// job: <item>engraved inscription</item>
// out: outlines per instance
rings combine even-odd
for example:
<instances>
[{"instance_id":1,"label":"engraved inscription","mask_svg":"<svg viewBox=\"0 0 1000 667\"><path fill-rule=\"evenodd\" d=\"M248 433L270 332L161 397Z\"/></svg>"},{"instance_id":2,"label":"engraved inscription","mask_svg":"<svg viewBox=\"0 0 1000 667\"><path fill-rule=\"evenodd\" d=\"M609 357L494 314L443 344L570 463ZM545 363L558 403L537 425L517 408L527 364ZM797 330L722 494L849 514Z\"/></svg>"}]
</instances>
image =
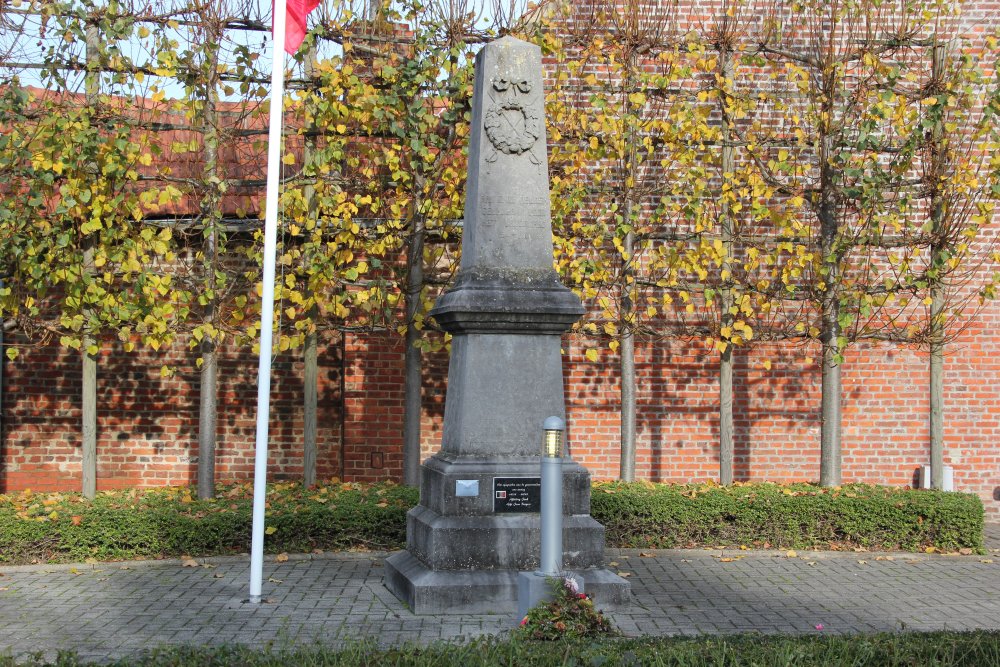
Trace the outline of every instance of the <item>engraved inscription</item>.
<instances>
[{"instance_id":1,"label":"engraved inscription","mask_svg":"<svg viewBox=\"0 0 1000 667\"><path fill-rule=\"evenodd\" d=\"M494 513L514 513L539 512L541 501L541 486L540 477L494 477L493 481Z\"/></svg>"},{"instance_id":2,"label":"engraved inscription","mask_svg":"<svg viewBox=\"0 0 1000 667\"><path fill-rule=\"evenodd\" d=\"M480 200L479 213L479 221L484 226L500 225L520 228L534 227L540 223L547 223L549 214L549 201L540 198L530 199L517 198L503 199L483 195Z\"/></svg>"}]
</instances>

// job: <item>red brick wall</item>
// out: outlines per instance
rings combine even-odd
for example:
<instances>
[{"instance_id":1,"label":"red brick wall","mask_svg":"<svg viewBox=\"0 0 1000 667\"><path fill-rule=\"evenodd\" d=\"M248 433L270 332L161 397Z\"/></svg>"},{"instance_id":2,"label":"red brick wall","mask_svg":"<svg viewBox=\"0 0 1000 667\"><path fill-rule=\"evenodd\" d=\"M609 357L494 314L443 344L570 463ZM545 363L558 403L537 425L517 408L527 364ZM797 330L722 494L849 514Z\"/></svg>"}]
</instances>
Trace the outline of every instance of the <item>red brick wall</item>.
<instances>
[{"instance_id":1,"label":"red brick wall","mask_svg":"<svg viewBox=\"0 0 1000 667\"><path fill-rule=\"evenodd\" d=\"M98 390L99 415L98 488L192 483L197 475L198 381L194 353L179 349L157 356L123 353L118 345L106 345L100 356ZM320 347L318 476L363 480L399 479L402 464L403 350L398 336L349 336L325 340ZM927 354L891 344L861 344L849 349L843 371L843 480L900 485L913 485L918 466L929 462ZM817 480L819 468L819 376L816 346L770 344L735 354L735 469L737 480ZM702 481L718 478L718 356L702 343L670 340L637 344L638 411L637 475L657 481ZM62 353L56 346L24 346L17 360L4 364L0 491L78 489L80 482L80 375L78 355ZM980 494L992 518L1000 520L1000 337L1000 304L991 303L949 348L945 365L945 461L955 469L955 488ZM585 361L580 343L567 336L565 374L570 452L599 479L617 477L619 466L618 357L606 349L596 363ZM217 472L220 480L249 479L253 471L257 357L247 350L224 349L220 365ZM299 352L278 355L274 361L269 476L274 479L292 479L302 475L302 364ZM425 457L439 445L447 371L446 353L426 356L423 432ZM173 377L161 378L159 368L166 362L176 367Z\"/></svg>"}]
</instances>

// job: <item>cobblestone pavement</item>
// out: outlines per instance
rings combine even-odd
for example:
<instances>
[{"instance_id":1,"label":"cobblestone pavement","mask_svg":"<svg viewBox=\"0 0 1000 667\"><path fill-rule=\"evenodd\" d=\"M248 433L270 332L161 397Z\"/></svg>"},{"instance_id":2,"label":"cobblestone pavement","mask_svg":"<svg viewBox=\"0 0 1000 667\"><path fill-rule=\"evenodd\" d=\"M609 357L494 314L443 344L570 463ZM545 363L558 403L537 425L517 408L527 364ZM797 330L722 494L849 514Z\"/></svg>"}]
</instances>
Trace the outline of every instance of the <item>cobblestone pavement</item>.
<instances>
[{"instance_id":1,"label":"cobblestone pavement","mask_svg":"<svg viewBox=\"0 0 1000 667\"><path fill-rule=\"evenodd\" d=\"M247 558L233 557L201 560L195 568L172 561L0 568L0 654L19 656L43 650L50 659L58 649L71 649L87 659L104 660L133 654L159 645L270 644L279 647L316 643L333 644L370 635L383 644L463 638L506 631L514 625L513 614L450 616L415 616L382 586L382 560L386 553L345 553L290 557L287 562L265 562L265 602L255 606L246 602L249 570ZM1000 628L1000 526L991 526L987 538L991 554L960 556L861 553L744 551L734 550L608 550L611 569L628 574L635 601L629 610L611 615L627 635L668 635L757 631L767 633L846 633L907 630Z\"/></svg>"}]
</instances>

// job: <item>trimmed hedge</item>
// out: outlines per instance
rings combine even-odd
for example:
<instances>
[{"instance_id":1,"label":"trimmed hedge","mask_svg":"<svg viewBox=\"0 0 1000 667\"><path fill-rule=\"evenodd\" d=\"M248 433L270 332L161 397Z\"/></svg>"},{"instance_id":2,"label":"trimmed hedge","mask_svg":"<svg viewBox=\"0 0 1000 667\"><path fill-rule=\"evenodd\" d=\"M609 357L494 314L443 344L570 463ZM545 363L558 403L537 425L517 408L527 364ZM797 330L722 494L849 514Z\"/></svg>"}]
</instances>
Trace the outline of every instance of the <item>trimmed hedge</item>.
<instances>
[{"instance_id":1,"label":"trimmed hedge","mask_svg":"<svg viewBox=\"0 0 1000 667\"><path fill-rule=\"evenodd\" d=\"M252 487L248 484L223 487L214 499L198 501L187 487L103 492L89 503L77 494L30 494L0 496L0 561L9 563L82 561L86 559L111 560L230 554L249 551L251 529ZM360 548L394 550L405 545L405 514L418 500L417 490L392 484L367 485L332 481L306 490L297 482L268 486L265 549L270 553Z\"/></svg>"},{"instance_id":2,"label":"trimmed hedge","mask_svg":"<svg viewBox=\"0 0 1000 667\"><path fill-rule=\"evenodd\" d=\"M738 484L727 488L716 485L659 485L640 483L595 483L592 496L592 515L606 527L607 546L625 548L665 548L726 545L771 548L803 547L836 548L864 547L875 550L983 551L984 510L979 498L971 494L905 490L856 484L828 490L812 485ZM75 494L21 494L0 496L0 563L61 562L218 555L246 552L250 544L252 489L248 483L221 488L218 497L203 502L192 497L192 489L176 488L103 492L90 502ZM349 549L398 550L405 545L405 515L418 501L417 490L396 485L344 483L335 480L307 489L296 483L273 484L268 488L265 549L270 553Z\"/></svg>"},{"instance_id":3,"label":"trimmed hedge","mask_svg":"<svg viewBox=\"0 0 1000 667\"><path fill-rule=\"evenodd\" d=\"M864 547L871 550L923 550L983 552L984 507L975 494L893 488L855 484L830 489L808 484L738 483L725 488L714 484L691 485L637 483L599 483L594 485L590 513L606 527L607 543L619 547L642 548L669 548L723 545L742 545L764 548L810 547L831 548Z\"/></svg>"}]
</instances>

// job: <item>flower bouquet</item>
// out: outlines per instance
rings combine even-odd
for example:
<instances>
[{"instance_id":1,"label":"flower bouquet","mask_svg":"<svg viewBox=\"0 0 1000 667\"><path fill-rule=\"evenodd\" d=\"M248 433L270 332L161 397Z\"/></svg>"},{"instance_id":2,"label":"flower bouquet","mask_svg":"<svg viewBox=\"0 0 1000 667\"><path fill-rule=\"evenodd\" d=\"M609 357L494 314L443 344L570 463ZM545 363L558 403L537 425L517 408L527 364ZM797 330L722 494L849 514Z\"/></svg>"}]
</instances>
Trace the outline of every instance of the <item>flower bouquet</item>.
<instances>
[{"instance_id":1,"label":"flower bouquet","mask_svg":"<svg viewBox=\"0 0 1000 667\"><path fill-rule=\"evenodd\" d=\"M528 639L543 640L556 640L566 638L592 637L599 635L616 635L621 634L604 615L595 608L593 601L588 595L579 591L579 586L576 580L571 577L555 578L550 580L553 590L553 596L549 601L541 603L529 610L520 624L519 633Z\"/></svg>"}]
</instances>

